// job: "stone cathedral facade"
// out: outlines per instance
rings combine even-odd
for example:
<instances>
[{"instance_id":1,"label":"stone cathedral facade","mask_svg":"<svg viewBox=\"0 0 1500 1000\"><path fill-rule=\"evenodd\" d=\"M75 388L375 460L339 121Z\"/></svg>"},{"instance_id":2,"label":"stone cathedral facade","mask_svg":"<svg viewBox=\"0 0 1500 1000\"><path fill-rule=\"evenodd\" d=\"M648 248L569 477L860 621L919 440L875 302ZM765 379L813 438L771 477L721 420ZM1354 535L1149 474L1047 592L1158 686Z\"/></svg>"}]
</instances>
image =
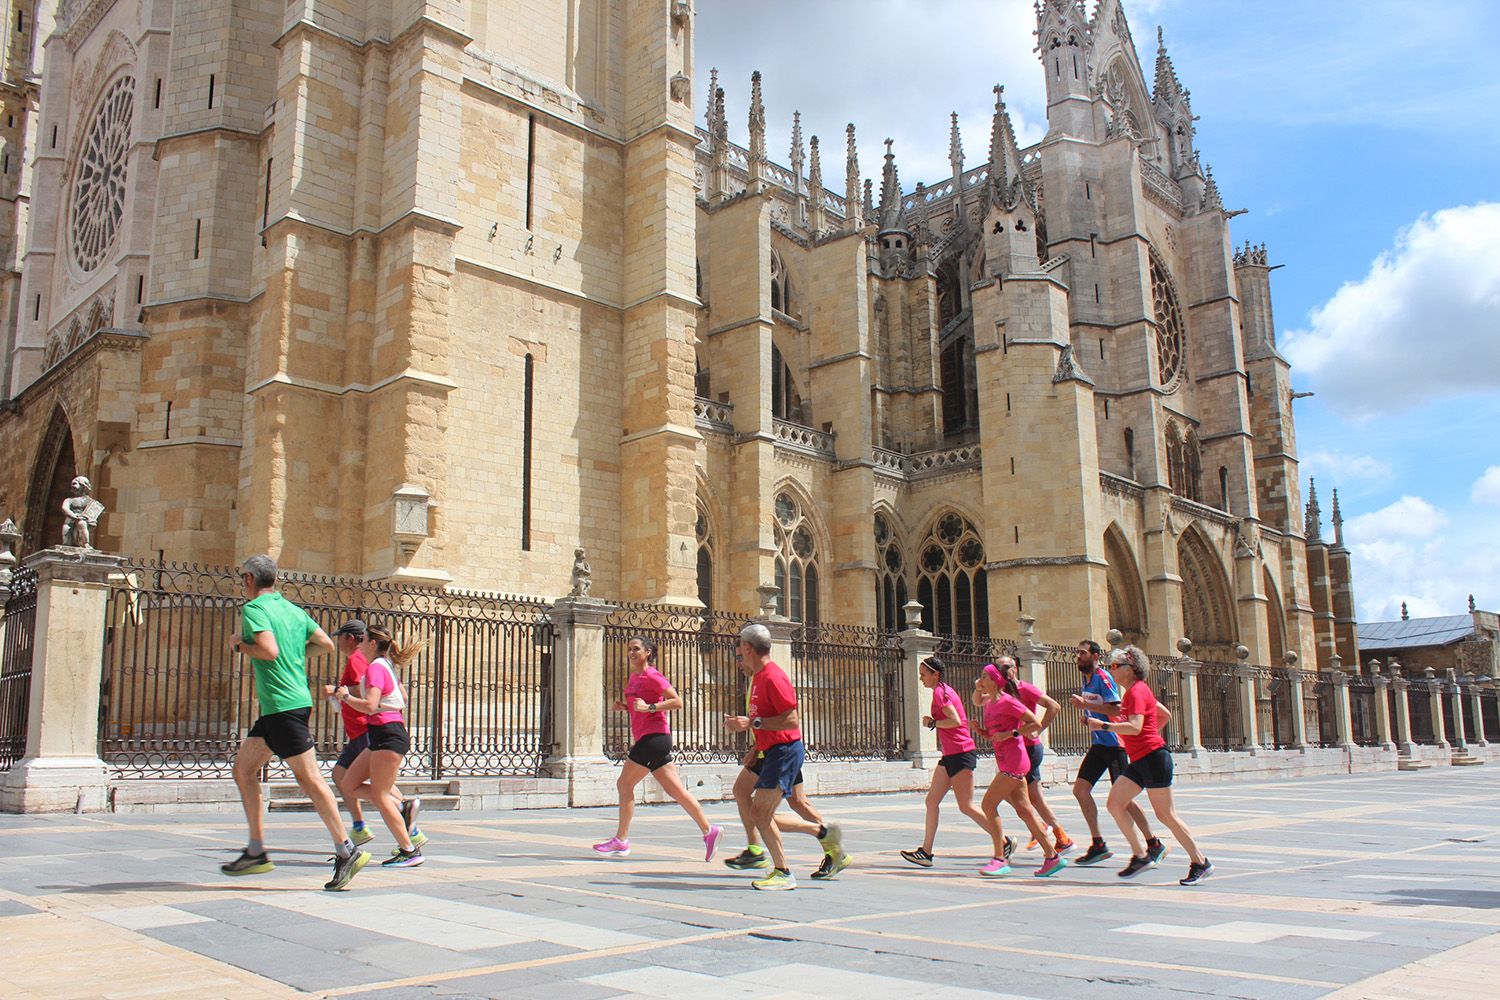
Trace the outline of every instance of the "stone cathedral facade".
<instances>
[{"instance_id":1,"label":"stone cathedral facade","mask_svg":"<svg viewBox=\"0 0 1500 1000\"><path fill-rule=\"evenodd\" d=\"M912 598L943 633L1011 635L1024 612L1049 642L1119 630L1161 654L1187 634L1199 655L1227 659L1243 643L1256 663L1357 661L1347 552L1337 528L1329 544L1300 495L1289 367L1276 348L1266 248L1232 245L1228 211L1194 144L1194 110L1163 45L1148 78L1117 0L1040 0L1035 38L1048 98L1046 139L1019 149L999 87L992 131L978 156L953 132L950 175L904 189L889 143L882 163L859 164L854 135L794 136L785 166L769 156L759 80L696 88L690 0L35 0L11 3L3 40L0 324L0 513L22 523L27 551L56 542L68 482L86 474L108 508L101 548L222 564L262 550L303 571L546 595L566 592L575 547L588 550L595 595L755 611L768 594L792 618L895 627ZM728 141L731 107L751 124L748 149Z\"/></svg>"}]
</instances>

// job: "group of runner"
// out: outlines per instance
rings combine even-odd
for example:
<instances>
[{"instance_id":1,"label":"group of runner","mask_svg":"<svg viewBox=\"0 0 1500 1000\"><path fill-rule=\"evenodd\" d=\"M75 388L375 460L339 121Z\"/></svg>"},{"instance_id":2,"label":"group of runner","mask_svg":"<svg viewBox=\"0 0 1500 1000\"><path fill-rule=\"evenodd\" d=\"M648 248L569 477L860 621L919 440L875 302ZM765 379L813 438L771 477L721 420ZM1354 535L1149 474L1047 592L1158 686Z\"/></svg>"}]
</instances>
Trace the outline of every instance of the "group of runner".
<instances>
[{"instance_id":1,"label":"group of runner","mask_svg":"<svg viewBox=\"0 0 1500 1000\"><path fill-rule=\"evenodd\" d=\"M334 641L301 609L275 591L276 565L267 556L247 559L240 574L247 600L234 650L252 659L261 715L237 753L234 770L249 825L249 842L237 859L220 867L226 875L250 875L274 869L263 845L260 772L274 755L286 763L334 839L334 873L324 889L342 891L372 858L362 847L376 837L365 824L361 802L373 802L397 846L382 867L420 866L426 837L416 825L420 799L404 799L395 782L410 744L403 717L406 700L398 675L422 647L399 644L390 630L351 619L335 632L344 665L338 684L324 686L324 695L339 702L348 740L333 777L355 824L349 832L317 765L309 723L312 701L306 677L306 656L312 650L335 651ZM995 754L996 772L977 809L972 802L978 750L962 697L944 678L945 664L934 655L919 666L921 683L932 691L931 711L922 723L935 730L941 753L927 795L922 846L899 853L909 863L931 869L941 803L951 791L961 811L989 834L993 856L978 871L989 878L1009 874L1017 840L1004 834L998 806L1009 804L1044 855L1034 875L1051 878L1069 865L1065 855L1076 847L1047 803L1041 787L1042 735L1063 706L1020 676L1010 656L983 666L970 697ZM1150 660L1135 646L1116 648L1103 659L1098 644L1086 640L1076 647L1081 689L1069 697L1093 733L1073 787L1092 840L1075 864L1093 866L1113 856L1100 830L1092 789L1107 771L1113 784L1106 805L1131 847L1131 857L1117 875L1127 879L1159 864L1169 849L1154 835L1136 799L1144 788L1155 813L1190 857L1184 885L1198 885L1215 871L1172 804L1172 757L1160 732L1172 716L1146 683ZM781 834L798 833L815 837L823 853L812 879L833 879L851 864L839 825L826 823L807 797L802 769L806 753L796 690L784 670L771 659L772 634L759 623L746 626L737 637L736 658L749 683L744 714L724 716L725 730L753 737L732 790L747 846L724 863L732 869L765 871L751 886L766 891L796 889ZM645 636L627 641L628 678L613 708L629 714L633 741L617 782L619 809L615 834L592 848L597 857L628 858L637 787L649 774L687 813L702 834L705 861L713 861L724 835L685 785L673 761L669 714L683 706L682 698L656 666L656 645ZM777 813L786 800L796 817Z\"/></svg>"}]
</instances>

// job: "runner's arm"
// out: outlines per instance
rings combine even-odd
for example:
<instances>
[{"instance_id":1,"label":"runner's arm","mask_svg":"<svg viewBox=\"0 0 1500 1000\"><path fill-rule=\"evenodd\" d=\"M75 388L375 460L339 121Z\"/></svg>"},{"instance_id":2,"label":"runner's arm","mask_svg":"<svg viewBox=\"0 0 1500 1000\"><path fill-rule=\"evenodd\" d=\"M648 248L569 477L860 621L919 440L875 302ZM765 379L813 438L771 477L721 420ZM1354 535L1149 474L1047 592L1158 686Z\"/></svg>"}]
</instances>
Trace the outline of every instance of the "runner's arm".
<instances>
[{"instance_id":1,"label":"runner's arm","mask_svg":"<svg viewBox=\"0 0 1500 1000\"><path fill-rule=\"evenodd\" d=\"M761 728L768 730L783 730L799 728L800 724L800 715L798 709L794 706L782 714L775 716L761 716Z\"/></svg>"},{"instance_id":2,"label":"runner's arm","mask_svg":"<svg viewBox=\"0 0 1500 1000\"><path fill-rule=\"evenodd\" d=\"M1129 716L1125 721L1112 721L1108 723L1110 727L1108 731L1118 734L1131 735L1139 735L1142 729L1144 721L1144 715L1137 714ZM1099 730L1105 725L1105 721L1092 717L1087 717L1085 721L1091 729Z\"/></svg>"},{"instance_id":3,"label":"runner's arm","mask_svg":"<svg viewBox=\"0 0 1500 1000\"><path fill-rule=\"evenodd\" d=\"M966 724L959 720L957 711L955 706L951 704L944 704L944 717L935 721L936 728L961 728Z\"/></svg>"},{"instance_id":4,"label":"runner's arm","mask_svg":"<svg viewBox=\"0 0 1500 1000\"><path fill-rule=\"evenodd\" d=\"M348 687L342 685L334 691L337 698L339 691L345 692L341 701L360 713L367 715L375 713L378 709L383 693L377 687L369 690L366 697L362 699L356 696Z\"/></svg>"},{"instance_id":5,"label":"runner's arm","mask_svg":"<svg viewBox=\"0 0 1500 1000\"><path fill-rule=\"evenodd\" d=\"M1172 712L1164 705L1158 701L1156 704L1157 722L1159 727L1165 727L1172 719Z\"/></svg>"},{"instance_id":6,"label":"runner's arm","mask_svg":"<svg viewBox=\"0 0 1500 1000\"><path fill-rule=\"evenodd\" d=\"M1033 738L1039 736L1044 726L1042 721L1032 712L1028 710L1021 715L1016 727L1024 738Z\"/></svg>"},{"instance_id":7,"label":"runner's arm","mask_svg":"<svg viewBox=\"0 0 1500 1000\"><path fill-rule=\"evenodd\" d=\"M274 635L270 630L255 632L254 643L246 644L242 639L237 639L234 644L234 650L243 654L254 660L266 662L276 660L279 655L279 648Z\"/></svg>"},{"instance_id":8,"label":"runner's arm","mask_svg":"<svg viewBox=\"0 0 1500 1000\"><path fill-rule=\"evenodd\" d=\"M673 687L668 686L661 700L657 701L655 711L659 713L663 712L674 711L682 707L683 701ZM636 711L649 711L649 704L640 698L634 699Z\"/></svg>"},{"instance_id":9,"label":"runner's arm","mask_svg":"<svg viewBox=\"0 0 1500 1000\"><path fill-rule=\"evenodd\" d=\"M337 650L335 644L322 627L318 627L306 644L305 653L312 654L319 650L326 653L333 653Z\"/></svg>"},{"instance_id":10,"label":"runner's arm","mask_svg":"<svg viewBox=\"0 0 1500 1000\"><path fill-rule=\"evenodd\" d=\"M1039 706L1043 709L1038 721L1041 730L1045 730L1055 718L1060 708L1059 703L1044 693L1039 696Z\"/></svg>"}]
</instances>

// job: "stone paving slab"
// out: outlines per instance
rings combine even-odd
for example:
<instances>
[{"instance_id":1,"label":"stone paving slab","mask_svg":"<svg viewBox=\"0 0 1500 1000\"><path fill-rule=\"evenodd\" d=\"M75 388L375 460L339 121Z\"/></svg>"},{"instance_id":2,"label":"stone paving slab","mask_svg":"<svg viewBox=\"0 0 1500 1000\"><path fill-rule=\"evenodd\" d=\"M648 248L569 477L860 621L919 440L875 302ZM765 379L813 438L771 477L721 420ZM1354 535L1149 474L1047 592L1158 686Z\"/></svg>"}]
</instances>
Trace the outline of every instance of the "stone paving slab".
<instances>
[{"instance_id":1,"label":"stone paving slab","mask_svg":"<svg viewBox=\"0 0 1500 1000\"><path fill-rule=\"evenodd\" d=\"M0 816L0 996L9 997L492 997L824 997L914 1000L927 997L1091 998L1492 996L1500 959L1500 779L1479 769L1192 786L1179 790L1178 805L1219 870L1204 887L1177 887L1187 859L1176 847L1162 867L1128 883L1114 877L1121 858L1044 881L1031 877L1040 857L1022 852L1011 877L986 881L975 874L986 855L984 836L951 806L945 811L933 870L911 869L896 852L920 840L923 803L917 794L826 798L817 805L842 826L857 863L834 883L808 881L819 851L808 837L787 840L801 887L795 893L755 893L750 875L703 863L697 831L674 805L640 808L629 859L600 860L587 847L613 829L613 809L428 814L428 864L413 870L365 869L347 894L318 891L330 871L322 826L309 814L275 814L267 822L275 872L236 880L219 876L216 865L236 854L243 833L230 816L188 814ZM1070 795L1048 796L1074 837L1085 831ZM731 809L713 803L710 816L735 828ZM390 849L380 829L376 857ZM739 850L737 827L724 850Z\"/></svg>"}]
</instances>

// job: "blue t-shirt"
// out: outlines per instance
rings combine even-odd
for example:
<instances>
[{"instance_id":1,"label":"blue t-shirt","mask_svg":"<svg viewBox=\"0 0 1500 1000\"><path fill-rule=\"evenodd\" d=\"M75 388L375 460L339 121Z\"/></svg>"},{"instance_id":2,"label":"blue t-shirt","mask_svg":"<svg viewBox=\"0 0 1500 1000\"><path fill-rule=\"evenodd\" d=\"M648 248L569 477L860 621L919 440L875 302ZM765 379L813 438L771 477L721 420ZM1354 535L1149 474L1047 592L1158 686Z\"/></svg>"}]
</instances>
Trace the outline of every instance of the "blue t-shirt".
<instances>
[{"instance_id":1,"label":"blue t-shirt","mask_svg":"<svg viewBox=\"0 0 1500 1000\"><path fill-rule=\"evenodd\" d=\"M1105 703L1118 704L1121 700L1120 694L1113 680L1105 670L1096 667L1092 675L1082 687L1082 692L1098 695ZM1120 741L1114 733L1095 730L1092 734L1092 744L1109 747L1120 747ZM1107 721L1110 717L1100 712L1087 711L1086 715Z\"/></svg>"}]
</instances>

